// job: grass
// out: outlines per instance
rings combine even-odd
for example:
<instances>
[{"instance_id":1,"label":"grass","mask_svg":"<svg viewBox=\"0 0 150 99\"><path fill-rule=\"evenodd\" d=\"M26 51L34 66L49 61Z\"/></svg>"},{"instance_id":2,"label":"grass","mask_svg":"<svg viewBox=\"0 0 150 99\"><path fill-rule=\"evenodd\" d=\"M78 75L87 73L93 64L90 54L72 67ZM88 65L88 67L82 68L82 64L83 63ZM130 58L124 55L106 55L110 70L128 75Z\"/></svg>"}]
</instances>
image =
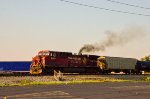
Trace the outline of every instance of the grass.
<instances>
[{"instance_id":1,"label":"grass","mask_svg":"<svg viewBox=\"0 0 150 99\"><path fill-rule=\"evenodd\" d=\"M0 87L7 86L22 86L37 85L53 85L68 84L75 84L90 83L96 83L111 82L150 82L150 77L146 77L141 80L126 80L114 79L110 78L104 79L98 79L100 80L96 79L94 79L90 80L92 79L88 80L89 79L85 80L87 79L83 80L79 80L65 81L57 81L43 82L36 82L26 79L21 80L17 82L10 84L11 83L7 83L1 84L0 82Z\"/></svg>"},{"instance_id":2,"label":"grass","mask_svg":"<svg viewBox=\"0 0 150 99\"><path fill-rule=\"evenodd\" d=\"M150 81L150 77L146 77L145 80L146 81Z\"/></svg>"},{"instance_id":3,"label":"grass","mask_svg":"<svg viewBox=\"0 0 150 99\"><path fill-rule=\"evenodd\" d=\"M95 83L110 82L128 82L128 80L82 80L68 81L58 81L44 82L29 82L25 80L21 81L20 83L14 84L0 84L1 88L3 86L20 86L35 85L53 85L68 84L75 84L90 83Z\"/></svg>"}]
</instances>

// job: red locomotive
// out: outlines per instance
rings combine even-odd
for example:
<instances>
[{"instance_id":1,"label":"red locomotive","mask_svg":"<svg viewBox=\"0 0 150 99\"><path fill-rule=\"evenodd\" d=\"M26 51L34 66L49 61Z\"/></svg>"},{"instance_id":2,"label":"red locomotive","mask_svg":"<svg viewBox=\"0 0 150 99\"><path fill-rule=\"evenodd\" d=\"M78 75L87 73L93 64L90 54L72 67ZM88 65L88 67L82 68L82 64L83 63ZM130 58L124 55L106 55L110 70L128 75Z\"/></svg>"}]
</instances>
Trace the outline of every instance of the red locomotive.
<instances>
[{"instance_id":1,"label":"red locomotive","mask_svg":"<svg viewBox=\"0 0 150 99\"><path fill-rule=\"evenodd\" d=\"M44 51L40 51L32 60L32 63L30 67L30 73L33 74L53 73L54 70L60 70L61 72L74 73L91 73L95 72L95 73L99 71L101 69L98 69L97 64L97 58L100 56L92 55L77 55L73 54L70 52L60 52L56 51L42 50Z\"/></svg>"}]
</instances>

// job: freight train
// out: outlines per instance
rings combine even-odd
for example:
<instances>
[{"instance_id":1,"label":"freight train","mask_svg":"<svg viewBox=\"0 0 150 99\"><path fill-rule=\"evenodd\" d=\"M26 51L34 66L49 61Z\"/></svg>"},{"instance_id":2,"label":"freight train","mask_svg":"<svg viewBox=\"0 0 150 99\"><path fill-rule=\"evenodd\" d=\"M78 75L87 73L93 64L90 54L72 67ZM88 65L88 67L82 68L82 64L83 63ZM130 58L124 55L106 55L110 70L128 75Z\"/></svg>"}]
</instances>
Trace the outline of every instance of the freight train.
<instances>
[{"instance_id":1,"label":"freight train","mask_svg":"<svg viewBox=\"0 0 150 99\"><path fill-rule=\"evenodd\" d=\"M62 52L56 51L43 50L38 52L38 53L39 54L34 57L33 56L32 62L30 66L30 74L44 74L49 73L53 74L53 72L54 70L63 72L64 73L94 73L107 74L111 72L123 72L126 74L141 74L142 71L150 71L150 62L146 62L140 61L136 59L132 58L113 57L104 56L92 55L84 55L80 54L80 55L73 54L70 52Z\"/></svg>"}]
</instances>

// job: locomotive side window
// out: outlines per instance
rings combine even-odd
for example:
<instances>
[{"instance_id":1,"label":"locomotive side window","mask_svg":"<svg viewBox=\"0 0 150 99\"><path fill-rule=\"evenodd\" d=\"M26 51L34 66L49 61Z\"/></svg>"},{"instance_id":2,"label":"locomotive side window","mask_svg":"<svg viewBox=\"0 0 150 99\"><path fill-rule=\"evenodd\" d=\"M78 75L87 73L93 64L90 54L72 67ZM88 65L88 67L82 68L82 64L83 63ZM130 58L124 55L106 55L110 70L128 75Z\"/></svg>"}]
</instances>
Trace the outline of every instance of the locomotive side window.
<instances>
[{"instance_id":1,"label":"locomotive side window","mask_svg":"<svg viewBox=\"0 0 150 99\"><path fill-rule=\"evenodd\" d=\"M56 53L53 53L53 57L56 57Z\"/></svg>"},{"instance_id":2,"label":"locomotive side window","mask_svg":"<svg viewBox=\"0 0 150 99\"><path fill-rule=\"evenodd\" d=\"M52 57L56 57L56 53L55 52L51 52L50 55Z\"/></svg>"},{"instance_id":3,"label":"locomotive side window","mask_svg":"<svg viewBox=\"0 0 150 99\"><path fill-rule=\"evenodd\" d=\"M50 54L51 58L53 55L51 52Z\"/></svg>"}]
</instances>

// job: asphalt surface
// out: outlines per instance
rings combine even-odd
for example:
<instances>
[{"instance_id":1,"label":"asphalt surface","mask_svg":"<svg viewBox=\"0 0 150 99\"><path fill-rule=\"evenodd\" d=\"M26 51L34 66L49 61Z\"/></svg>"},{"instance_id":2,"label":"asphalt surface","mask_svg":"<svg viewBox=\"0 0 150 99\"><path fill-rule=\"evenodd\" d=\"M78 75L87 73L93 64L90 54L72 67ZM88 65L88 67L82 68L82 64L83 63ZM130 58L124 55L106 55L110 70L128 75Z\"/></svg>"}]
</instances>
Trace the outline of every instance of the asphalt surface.
<instances>
[{"instance_id":1,"label":"asphalt surface","mask_svg":"<svg viewBox=\"0 0 150 99\"><path fill-rule=\"evenodd\" d=\"M21 87L17 86L11 87L0 87L0 99L4 99L5 96L7 97L5 99L150 99L150 82L126 82L120 83L114 82L116 83L108 82L104 82L106 83L80 84L75 84L57 85L48 85L30 86L25 86Z\"/></svg>"}]
</instances>

